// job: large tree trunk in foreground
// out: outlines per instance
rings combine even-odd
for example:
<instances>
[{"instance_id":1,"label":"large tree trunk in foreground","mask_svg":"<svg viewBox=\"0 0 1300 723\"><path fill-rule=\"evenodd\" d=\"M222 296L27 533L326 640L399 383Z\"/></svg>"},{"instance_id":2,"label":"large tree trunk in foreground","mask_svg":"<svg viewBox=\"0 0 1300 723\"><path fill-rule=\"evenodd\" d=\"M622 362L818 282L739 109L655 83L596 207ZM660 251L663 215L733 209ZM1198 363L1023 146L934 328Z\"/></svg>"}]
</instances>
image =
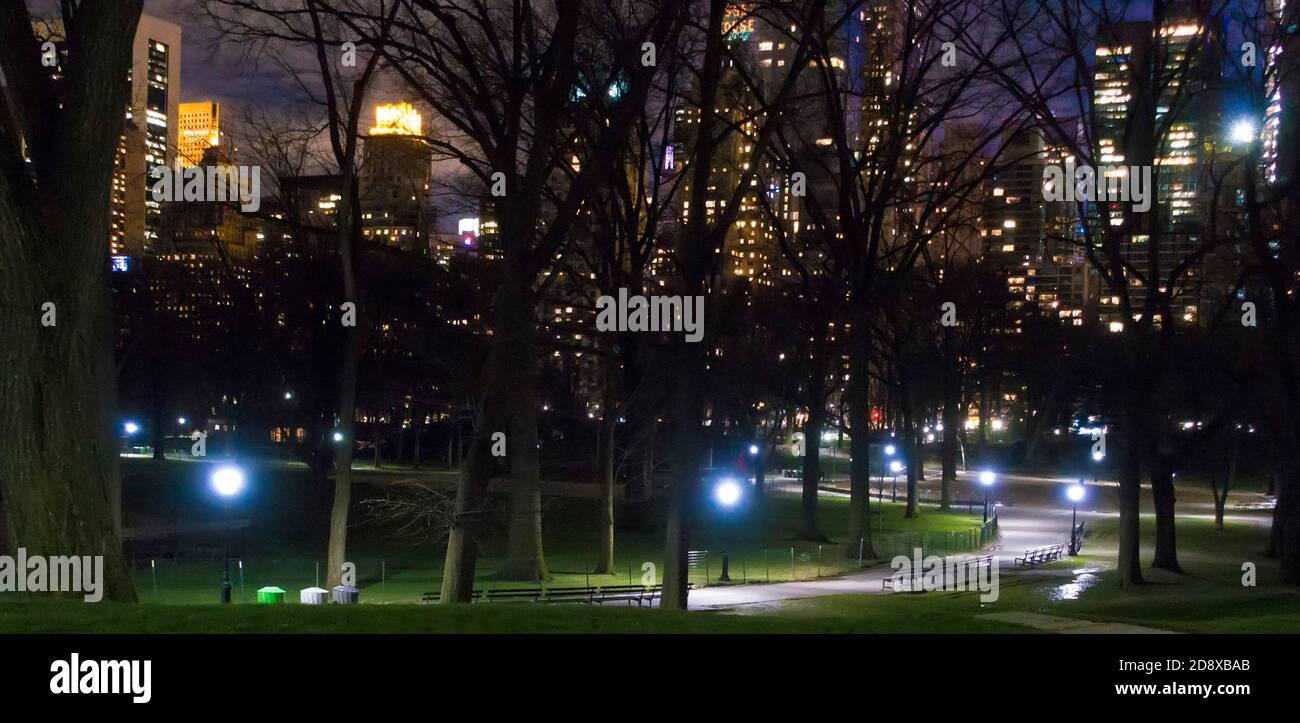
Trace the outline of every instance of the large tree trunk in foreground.
<instances>
[{"instance_id":1,"label":"large tree trunk in foreground","mask_svg":"<svg viewBox=\"0 0 1300 723\"><path fill-rule=\"evenodd\" d=\"M536 484L538 463L536 425L537 400L534 385L526 379L530 365L535 375L533 331L534 322L529 282L517 267L510 270L496 294L496 324L481 386L484 392L469 449L461 463L453 520L449 533L441 599L444 604L471 602L482 530L482 510L488 483L501 465L492 455L494 433L501 432L506 434L506 452L511 464L511 508L509 556L506 564L512 575L536 581L545 576L545 563L541 556L540 493ZM533 469L530 486L527 470L531 463Z\"/></svg>"},{"instance_id":2,"label":"large tree trunk in foreground","mask_svg":"<svg viewBox=\"0 0 1300 723\"><path fill-rule=\"evenodd\" d=\"M538 444L538 367L536 351L536 323L530 277L516 270L505 284L499 299L501 305L499 333L493 337L500 342L504 354L498 367L499 379L490 379L485 382L508 391L509 397L492 403L505 405L510 411L507 436L510 465L510 520L508 533L507 558L500 571L500 577L505 580L537 582L550 577L543 553L540 477L540 458Z\"/></svg>"},{"instance_id":3,"label":"large tree trunk in foreground","mask_svg":"<svg viewBox=\"0 0 1300 723\"><path fill-rule=\"evenodd\" d=\"M1118 483L1118 499L1120 510L1118 564L1118 583L1122 588L1143 584L1140 562L1140 433L1137 427L1136 403L1130 390L1126 390L1127 397L1123 401L1124 407L1117 430L1119 443L1117 467Z\"/></svg>"},{"instance_id":4,"label":"large tree trunk in foreground","mask_svg":"<svg viewBox=\"0 0 1300 723\"><path fill-rule=\"evenodd\" d=\"M29 556L104 555L103 590L106 600L135 601L135 592L119 546L120 485L116 428L111 419L116 395L112 318L107 265L111 177L129 91L121 70L129 65L141 0L124 0L114 3L81 3L68 27L69 59L57 89L40 61L40 52L24 2L0 3L0 68L8 82L0 102L0 310L0 369L0 489L10 549L25 548ZM54 304L54 325L42 324L46 303ZM17 145L22 134L32 161L25 163Z\"/></svg>"},{"instance_id":5,"label":"large tree trunk in foreground","mask_svg":"<svg viewBox=\"0 0 1300 723\"><path fill-rule=\"evenodd\" d=\"M1150 475L1156 522L1156 540L1153 567L1181 573L1181 568L1178 562L1175 531L1175 494L1172 469L1166 460L1160 455L1154 455Z\"/></svg>"}]
</instances>

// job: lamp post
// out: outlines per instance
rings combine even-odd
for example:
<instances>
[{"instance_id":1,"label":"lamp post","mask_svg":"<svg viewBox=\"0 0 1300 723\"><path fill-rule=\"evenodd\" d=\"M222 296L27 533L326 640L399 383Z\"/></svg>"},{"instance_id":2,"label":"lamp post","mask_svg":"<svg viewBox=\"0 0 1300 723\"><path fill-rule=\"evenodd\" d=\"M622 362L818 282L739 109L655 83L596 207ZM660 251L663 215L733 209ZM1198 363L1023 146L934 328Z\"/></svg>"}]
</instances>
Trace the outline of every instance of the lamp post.
<instances>
[{"instance_id":1,"label":"lamp post","mask_svg":"<svg viewBox=\"0 0 1300 723\"><path fill-rule=\"evenodd\" d=\"M896 482L898 474L903 471L904 466L902 462L898 460L894 460L890 463L891 477L891 502L897 502L897 487Z\"/></svg>"},{"instance_id":2,"label":"lamp post","mask_svg":"<svg viewBox=\"0 0 1300 723\"><path fill-rule=\"evenodd\" d=\"M892 444L888 444L884 446L884 451L887 457L892 457L896 452L896 447ZM883 500L883 470L882 472L880 482L880 492L877 499Z\"/></svg>"},{"instance_id":3,"label":"lamp post","mask_svg":"<svg viewBox=\"0 0 1300 723\"><path fill-rule=\"evenodd\" d=\"M996 480L996 476L994 472L987 470L980 472L979 480L984 489L983 516L983 520L986 524L988 520L989 500L989 492Z\"/></svg>"},{"instance_id":4,"label":"lamp post","mask_svg":"<svg viewBox=\"0 0 1300 723\"><path fill-rule=\"evenodd\" d=\"M761 456L761 446L757 443L750 443L747 449L748 454L751 459L751 466L754 476L755 493L761 497L764 493L765 471L763 468L763 460Z\"/></svg>"},{"instance_id":5,"label":"lamp post","mask_svg":"<svg viewBox=\"0 0 1300 723\"><path fill-rule=\"evenodd\" d=\"M1078 551L1077 520L1077 511L1078 503L1084 499L1086 491L1082 483L1077 483L1069 487L1066 494L1072 503L1072 520L1069 553L1070 556L1076 556Z\"/></svg>"},{"instance_id":6,"label":"lamp post","mask_svg":"<svg viewBox=\"0 0 1300 723\"><path fill-rule=\"evenodd\" d=\"M221 592L221 602L228 605L231 601L231 583L229 573L229 513L230 501L242 492L245 486L245 479L243 471L236 465L223 465L215 470L212 474L210 480L211 487L216 494L225 500L223 507L224 548L223 577Z\"/></svg>"},{"instance_id":7,"label":"lamp post","mask_svg":"<svg viewBox=\"0 0 1300 723\"><path fill-rule=\"evenodd\" d=\"M736 480L729 478L722 478L714 488L713 495L716 502L724 508L731 508L736 506L742 498L742 487ZM722 571L718 582L730 582L729 571L729 555L724 551L722 559Z\"/></svg>"}]
</instances>

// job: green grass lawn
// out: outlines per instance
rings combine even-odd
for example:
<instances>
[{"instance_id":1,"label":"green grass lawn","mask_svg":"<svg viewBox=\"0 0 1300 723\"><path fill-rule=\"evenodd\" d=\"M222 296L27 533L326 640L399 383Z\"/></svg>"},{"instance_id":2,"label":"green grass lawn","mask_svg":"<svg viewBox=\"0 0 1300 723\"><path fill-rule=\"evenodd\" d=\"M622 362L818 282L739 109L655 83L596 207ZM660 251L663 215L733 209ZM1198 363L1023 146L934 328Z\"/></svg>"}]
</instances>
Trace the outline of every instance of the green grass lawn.
<instances>
[{"instance_id":1,"label":"green grass lawn","mask_svg":"<svg viewBox=\"0 0 1300 723\"><path fill-rule=\"evenodd\" d=\"M483 604L468 606L412 605L401 585L418 595L424 580L394 581L386 594L378 583L367 583L364 596L371 603L357 606L222 606L210 604L217 582L210 569L191 581L193 602L206 604L176 605L148 604L149 592L144 589L142 605L14 600L0 605L0 633L47 632L230 632L625 633L1035 633L1034 628L981 618L991 612L1023 611L1097 622L1125 623L1181 632L1259 633L1300 633L1300 593L1273 583L1274 566L1259 555L1262 530L1237 523L1218 533L1210 523L1184 519L1179 526L1186 575L1145 570L1150 585L1123 591L1114 584L1113 559L1089 554L1024 572L1004 572L998 601L985 603L976 592L882 595L844 594L739 607L733 611L678 613L647 609L577 605ZM1240 560L1250 557L1259 564L1260 586L1248 589L1240 585ZM1114 523L1098 522L1088 544L1098 549L1114 534ZM1150 558L1150 529L1145 525L1144 557Z\"/></svg>"},{"instance_id":2,"label":"green grass lawn","mask_svg":"<svg viewBox=\"0 0 1300 723\"><path fill-rule=\"evenodd\" d=\"M72 602L0 603L0 633L389 633L587 633L610 634L647 633L750 633L845 633L902 632L897 626L905 620L907 629L918 632L1023 632L1016 626L985 622L974 628L962 625L941 610L919 605L914 612L900 608L867 606L853 600L835 600L835 609L816 608L816 615L796 611L789 615L739 615L716 612L680 612L616 606L522 604L500 603L468 605L246 606L193 605L179 606L104 604L88 605Z\"/></svg>"},{"instance_id":3,"label":"green grass lawn","mask_svg":"<svg viewBox=\"0 0 1300 723\"><path fill-rule=\"evenodd\" d=\"M716 584L724 554L729 557L731 578L738 582L774 582L830 576L858 568L857 547L847 544L848 500L824 496L818 506L822 542L793 539L801 524L799 496L787 493L772 493L726 510L710 506L700 510L691 549L709 552L690 574L694 585ZM250 488L246 505L231 514L251 520L251 529L238 534L231 552L234 602L253 603L256 589L271 584L282 588L296 601L298 589L325 583L324 558L332 487L313 480L303 464L268 462L250 466ZM543 506L543 532L551 586L599 585L640 583L643 563L653 563L658 578L662 576L665 510L652 505L633 520L620 508L614 574L593 576L599 510L595 499L545 498ZM440 589L444 551L438 541L410 544L393 540L387 530L361 526L350 531L348 559L356 564L363 602L416 603L423 592ZM203 463L128 459L123 462L127 526L221 519L204 483L210 467ZM128 557L141 601L162 604L206 604L218 595L221 566L220 535L213 535L202 548L178 559L141 550ZM903 504L874 504L873 528L879 536L924 532L936 534L961 533L979 526L979 517L923 507L921 517L905 520ZM497 579L504 555L504 534L487 536L477 570L479 588L526 586ZM410 471L358 472L357 500L380 494L380 482L410 476Z\"/></svg>"}]
</instances>

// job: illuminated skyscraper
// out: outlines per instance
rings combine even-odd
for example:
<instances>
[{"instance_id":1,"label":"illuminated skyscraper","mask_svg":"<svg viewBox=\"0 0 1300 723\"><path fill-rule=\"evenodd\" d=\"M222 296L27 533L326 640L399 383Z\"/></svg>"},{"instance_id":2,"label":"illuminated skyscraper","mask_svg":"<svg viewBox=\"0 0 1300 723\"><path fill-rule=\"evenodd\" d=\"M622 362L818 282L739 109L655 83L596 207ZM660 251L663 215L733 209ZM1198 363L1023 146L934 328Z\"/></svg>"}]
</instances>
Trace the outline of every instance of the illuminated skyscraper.
<instances>
[{"instance_id":1,"label":"illuminated skyscraper","mask_svg":"<svg viewBox=\"0 0 1300 723\"><path fill-rule=\"evenodd\" d=\"M112 227L109 250L115 255L139 256L156 246L161 218L161 206L149 195L150 171L158 165L173 166L178 140L178 115L182 32L179 26L148 15L142 15L134 38L131 67L128 71L131 87L126 126L120 139L113 184Z\"/></svg>"},{"instance_id":2,"label":"illuminated skyscraper","mask_svg":"<svg viewBox=\"0 0 1300 723\"><path fill-rule=\"evenodd\" d=\"M1184 322L1198 322L1200 263L1191 264L1177 279L1178 288L1166 289L1162 286L1180 262L1193 257L1200 243L1205 214L1204 188L1208 154L1220 127L1215 79L1220 69L1216 48L1221 31L1222 18L1207 16L1188 2L1170 6L1161 25L1141 21L1116 23L1098 38L1094 71L1093 120L1098 145L1095 165L1108 166L1104 178L1121 176L1148 157L1153 158L1154 206L1144 215L1137 233L1127 234L1121 241L1121 252L1132 271L1129 294L1136 315L1145 302L1147 293L1138 276L1145 277L1171 295L1171 310ZM1094 223L1124 224L1123 204L1112 202L1089 211ZM1115 330L1124 322L1114 305L1118 297L1108 295L1101 298L1103 317ZM1143 118L1144 109L1153 110L1154 122Z\"/></svg>"},{"instance_id":3,"label":"illuminated skyscraper","mask_svg":"<svg viewBox=\"0 0 1300 723\"><path fill-rule=\"evenodd\" d=\"M183 166L188 167L201 165L206 149L220 144L220 104L211 100L179 104L178 119L179 137L177 149Z\"/></svg>"},{"instance_id":4,"label":"illuminated skyscraper","mask_svg":"<svg viewBox=\"0 0 1300 723\"><path fill-rule=\"evenodd\" d=\"M431 151L422 134L422 117L414 107L407 103L377 105L375 109L375 122L365 142L363 162L359 170L360 193L363 233L369 238L410 251L428 252L428 241L434 228L432 214L427 198L431 180L432 160Z\"/></svg>"}]
</instances>

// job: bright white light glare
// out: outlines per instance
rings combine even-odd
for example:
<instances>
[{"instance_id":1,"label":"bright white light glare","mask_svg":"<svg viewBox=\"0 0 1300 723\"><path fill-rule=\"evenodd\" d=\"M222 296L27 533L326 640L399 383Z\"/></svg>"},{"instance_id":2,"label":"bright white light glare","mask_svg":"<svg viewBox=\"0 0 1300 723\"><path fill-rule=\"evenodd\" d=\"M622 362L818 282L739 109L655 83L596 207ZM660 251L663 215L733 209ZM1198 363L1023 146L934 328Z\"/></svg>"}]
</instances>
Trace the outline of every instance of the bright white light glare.
<instances>
[{"instance_id":1,"label":"bright white light glare","mask_svg":"<svg viewBox=\"0 0 1300 723\"><path fill-rule=\"evenodd\" d=\"M995 483L996 476L994 472L986 470L980 473L979 480L982 485L990 486Z\"/></svg>"},{"instance_id":2,"label":"bright white light glare","mask_svg":"<svg viewBox=\"0 0 1300 723\"><path fill-rule=\"evenodd\" d=\"M1069 487L1067 493L1070 500L1074 502L1079 502L1085 497L1085 491L1082 485L1075 484Z\"/></svg>"},{"instance_id":3,"label":"bright white light glare","mask_svg":"<svg viewBox=\"0 0 1300 723\"><path fill-rule=\"evenodd\" d=\"M241 469L235 466L228 465L219 468L213 472L211 479L213 489L220 495L224 497L231 497L240 493L243 489L245 484L244 475Z\"/></svg>"},{"instance_id":4,"label":"bright white light glare","mask_svg":"<svg viewBox=\"0 0 1300 723\"><path fill-rule=\"evenodd\" d=\"M1092 452L1092 458L1096 461L1101 461L1106 456L1099 450Z\"/></svg>"},{"instance_id":5,"label":"bright white light glare","mask_svg":"<svg viewBox=\"0 0 1300 723\"><path fill-rule=\"evenodd\" d=\"M140 430L139 425L132 421L127 421L124 425L124 430L126 434L131 435L135 434Z\"/></svg>"},{"instance_id":6,"label":"bright white light glare","mask_svg":"<svg viewBox=\"0 0 1300 723\"><path fill-rule=\"evenodd\" d=\"M332 436L334 442L341 442L344 438L342 432L334 432Z\"/></svg>"},{"instance_id":7,"label":"bright white light glare","mask_svg":"<svg viewBox=\"0 0 1300 723\"><path fill-rule=\"evenodd\" d=\"M739 484L735 481L730 479L720 481L715 488L714 495L716 500L721 504L725 506L733 506L740 500L741 494L741 489Z\"/></svg>"},{"instance_id":8,"label":"bright white light glare","mask_svg":"<svg viewBox=\"0 0 1300 723\"><path fill-rule=\"evenodd\" d=\"M891 456L895 454L896 450L895 446L891 444L885 446L884 450L886 454Z\"/></svg>"},{"instance_id":9,"label":"bright white light glare","mask_svg":"<svg viewBox=\"0 0 1300 723\"><path fill-rule=\"evenodd\" d=\"M994 431L1001 431L1004 427L1004 422L999 419L995 419L991 421L991 426Z\"/></svg>"},{"instance_id":10,"label":"bright white light glare","mask_svg":"<svg viewBox=\"0 0 1300 723\"><path fill-rule=\"evenodd\" d=\"M1235 143L1246 144L1252 142L1255 138L1256 134L1255 127L1252 121L1244 119L1236 122L1232 127L1230 131L1231 138Z\"/></svg>"},{"instance_id":11,"label":"bright white light glare","mask_svg":"<svg viewBox=\"0 0 1300 723\"><path fill-rule=\"evenodd\" d=\"M184 425L187 421L185 417L179 417L176 422L180 425Z\"/></svg>"},{"instance_id":12,"label":"bright white light glare","mask_svg":"<svg viewBox=\"0 0 1300 723\"><path fill-rule=\"evenodd\" d=\"M284 399L287 400L292 400L293 398L293 393L290 391L286 391L284 394Z\"/></svg>"},{"instance_id":13,"label":"bright white light glare","mask_svg":"<svg viewBox=\"0 0 1300 723\"><path fill-rule=\"evenodd\" d=\"M750 455L757 455L759 452L759 447L755 444L751 444L748 449Z\"/></svg>"},{"instance_id":14,"label":"bright white light glare","mask_svg":"<svg viewBox=\"0 0 1300 723\"><path fill-rule=\"evenodd\" d=\"M837 436L837 433L832 431L827 431L822 434L822 440L827 442L835 440Z\"/></svg>"},{"instance_id":15,"label":"bright white light glare","mask_svg":"<svg viewBox=\"0 0 1300 723\"><path fill-rule=\"evenodd\" d=\"M900 473L903 469L903 463L896 460L891 462L890 466L891 472L896 473Z\"/></svg>"}]
</instances>

